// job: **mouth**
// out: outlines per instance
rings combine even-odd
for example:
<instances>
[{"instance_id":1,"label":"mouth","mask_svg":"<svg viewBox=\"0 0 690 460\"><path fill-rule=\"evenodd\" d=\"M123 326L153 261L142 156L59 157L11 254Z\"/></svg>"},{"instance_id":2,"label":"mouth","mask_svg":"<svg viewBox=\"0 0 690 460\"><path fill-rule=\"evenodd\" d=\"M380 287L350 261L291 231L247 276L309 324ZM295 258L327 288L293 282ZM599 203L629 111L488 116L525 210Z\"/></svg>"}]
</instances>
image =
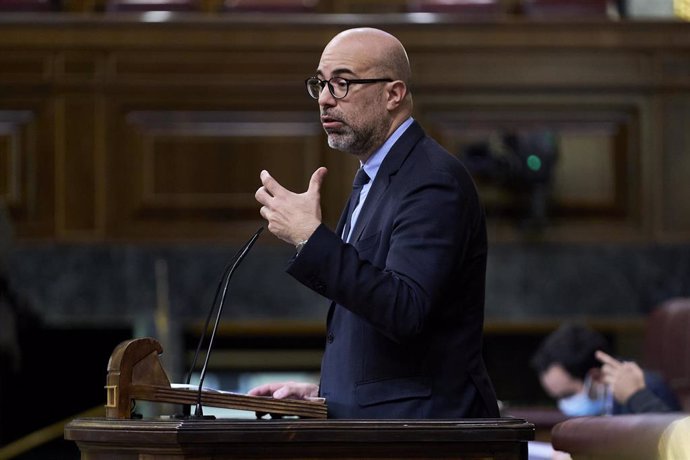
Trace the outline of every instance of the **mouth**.
<instances>
[{"instance_id":1,"label":"mouth","mask_svg":"<svg viewBox=\"0 0 690 460\"><path fill-rule=\"evenodd\" d=\"M327 131L332 130L336 130L342 127L344 123L337 119L327 115L321 115L321 121L323 128Z\"/></svg>"}]
</instances>

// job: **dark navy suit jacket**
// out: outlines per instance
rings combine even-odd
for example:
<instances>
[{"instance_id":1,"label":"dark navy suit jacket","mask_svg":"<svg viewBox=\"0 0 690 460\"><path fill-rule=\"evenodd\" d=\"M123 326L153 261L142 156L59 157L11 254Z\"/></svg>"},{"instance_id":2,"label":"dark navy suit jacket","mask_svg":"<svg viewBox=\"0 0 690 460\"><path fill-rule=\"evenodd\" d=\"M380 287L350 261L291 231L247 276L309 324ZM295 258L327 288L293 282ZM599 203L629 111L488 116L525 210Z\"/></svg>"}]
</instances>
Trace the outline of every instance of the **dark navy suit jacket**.
<instances>
[{"instance_id":1,"label":"dark navy suit jacket","mask_svg":"<svg viewBox=\"0 0 690 460\"><path fill-rule=\"evenodd\" d=\"M344 215L334 233L322 223L287 269L289 274L332 301L327 320L327 338L321 371L320 393L327 401L330 418L434 418L499 417L496 398L482 358L482 338L487 247L485 220L472 179L461 163L425 134L416 121L403 134L385 158L371 187L348 244L341 240Z\"/></svg>"}]
</instances>

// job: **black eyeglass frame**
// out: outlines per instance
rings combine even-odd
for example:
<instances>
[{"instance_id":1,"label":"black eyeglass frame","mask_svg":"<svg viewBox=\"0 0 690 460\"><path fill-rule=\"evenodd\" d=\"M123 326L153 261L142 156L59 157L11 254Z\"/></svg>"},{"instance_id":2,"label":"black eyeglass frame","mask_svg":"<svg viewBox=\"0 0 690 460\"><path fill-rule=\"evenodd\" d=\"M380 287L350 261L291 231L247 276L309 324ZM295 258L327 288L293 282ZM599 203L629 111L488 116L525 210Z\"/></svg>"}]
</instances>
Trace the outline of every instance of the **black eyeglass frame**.
<instances>
[{"instance_id":1,"label":"black eyeglass frame","mask_svg":"<svg viewBox=\"0 0 690 460\"><path fill-rule=\"evenodd\" d=\"M393 82L394 80L390 78L353 79L348 79L341 77L332 77L326 81L314 76L305 79L305 85L308 93L313 99L318 100L319 96L325 87L328 86L329 92L335 99L342 99L346 97L349 92L349 88L351 84L366 84L384 82ZM336 96L334 93L334 88L331 81L335 79L341 80L346 83L345 94L341 96ZM320 88L319 92L315 97L309 90L310 86L309 82L313 80L318 81Z\"/></svg>"}]
</instances>

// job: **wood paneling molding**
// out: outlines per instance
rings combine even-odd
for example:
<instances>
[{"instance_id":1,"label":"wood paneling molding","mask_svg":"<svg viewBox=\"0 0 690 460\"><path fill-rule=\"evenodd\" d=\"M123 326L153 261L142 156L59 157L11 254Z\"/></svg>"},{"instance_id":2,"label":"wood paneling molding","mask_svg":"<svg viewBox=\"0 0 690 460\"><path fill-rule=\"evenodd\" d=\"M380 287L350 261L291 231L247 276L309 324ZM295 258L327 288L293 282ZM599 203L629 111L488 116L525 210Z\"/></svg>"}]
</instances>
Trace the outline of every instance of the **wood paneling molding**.
<instances>
[{"instance_id":1,"label":"wood paneling molding","mask_svg":"<svg viewBox=\"0 0 690 460\"><path fill-rule=\"evenodd\" d=\"M0 100L0 175L0 196L17 222L17 234L29 236L52 234L53 230L52 213L54 208L53 179L54 158L51 138L40 137L43 132L50 134L47 107L33 101L23 99L4 102Z\"/></svg>"},{"instance_id":2,"label":"wood paneling molding","mask_svg":"<svg viewBox=\"0 0 690 460\"><path fill-rule=\"evenodd\" d=\"M198 232L198 222L232 234L234 225L258 220L258 207L253 194L260 185L258 174L263 168L272 171L284 186L297 191L306 185L312 172L320 165L321 129L314 114L299 112L276 113L223 111L184 111L172 110L140 110L123 113L121 140L125 146L116 143L110 152L109 182L116 186L109 191L111 203L109 219L113 233L125 235L143 228L155 227L158 235L175 237L187 227L189 232Z\"/></svg>"},{"instance_id":3,"label":"wood paneling molding","mask_svg":"<svg viewBox=\"0 0 690 460\"><path fill-rule=\"evenodd\" d=\"M31 111L0 111L0 163L3 173L0 177L0 195L7 206L20 206L22 201L22 178L27 176L23 174L22 159L22 154L27 154L27 147L22 145L27 138L20 133L33 118Z\"/></svg>"},{"instance_id":4,"label":"wood paneling molding","mask_svg":"<svg viewBox=\"0 0 690 460\"><path fill-rule=\"evenodd\" d=\"M674 203L675 197L689 193L685 184L690 85L690 28L687 23L667 22L505 20L472 22L453 15L423 14L170 14L163 18L134 14L51 14L0 16L0 112L30 114L30 119L4 121L0 140L0 192L9 204L19 237L67 240L152 240L165 239L239 241L261 221L254 197L260 169L267 169L292 190L304 191L312 171L323 164L331 170L322 189L324 218L333 226L348 195L355 162L350 156L329 150L318 122L318 106L305 94L303 79L315 71L322 48L339 30L355 26L379 26L397 35L406 46L414 72L415 117L453 152L478 130L495 131L516 125L552 130L565 150L556 210L543 239L562 241L673 241L690 239L690 208ZM493 239L504 240L521 237L513 223L490 221ZM495 196L484 195L490 206Z\"/></svg>"}]
</instances>

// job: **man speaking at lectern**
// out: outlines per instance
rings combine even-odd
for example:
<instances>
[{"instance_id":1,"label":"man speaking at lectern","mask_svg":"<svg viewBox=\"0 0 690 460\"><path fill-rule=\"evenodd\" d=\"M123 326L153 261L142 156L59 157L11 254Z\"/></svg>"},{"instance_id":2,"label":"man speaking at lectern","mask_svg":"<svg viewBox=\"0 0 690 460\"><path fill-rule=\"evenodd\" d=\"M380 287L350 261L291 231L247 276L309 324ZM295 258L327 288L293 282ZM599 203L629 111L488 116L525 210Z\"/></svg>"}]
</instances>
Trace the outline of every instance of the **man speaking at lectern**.
<instances>
[{"instance_id":1,"label":"man speaking at lectern","mask_svg":"<svg viewBox=\"0 0 690 460\"><path fill-rule=\"evenodd\" d=\"M331 300L327 323L327 338L322 363L320 385L291 382L272 383L252 389L248 394L288 398L325 397L330 418L380 418L397 419L499 417L496 397L482 358L482 338L487 247L485 220L473 181L461 163L427 135L411 116L413 105L409 87L411 69L404 47L394 36L378 29L360 28L340 32L325 46L315 76L306 79L307 92L318 101L321 121L330 147L357 156L361 166L353 185L353 193L334 232L321 222L320 189L327 172L322 166L313 173L306 193L298 194L284 188L265 170L259 175L263 185L255 193L270 232L298 248L286 271L301 283Z\"/></svg>"}]
</instances>

